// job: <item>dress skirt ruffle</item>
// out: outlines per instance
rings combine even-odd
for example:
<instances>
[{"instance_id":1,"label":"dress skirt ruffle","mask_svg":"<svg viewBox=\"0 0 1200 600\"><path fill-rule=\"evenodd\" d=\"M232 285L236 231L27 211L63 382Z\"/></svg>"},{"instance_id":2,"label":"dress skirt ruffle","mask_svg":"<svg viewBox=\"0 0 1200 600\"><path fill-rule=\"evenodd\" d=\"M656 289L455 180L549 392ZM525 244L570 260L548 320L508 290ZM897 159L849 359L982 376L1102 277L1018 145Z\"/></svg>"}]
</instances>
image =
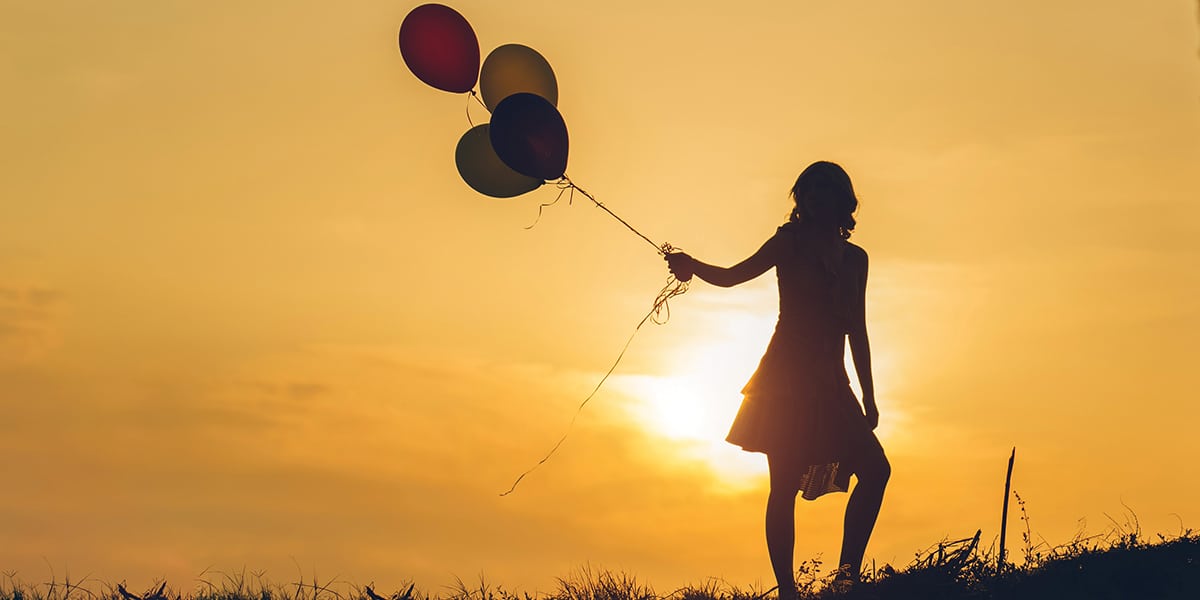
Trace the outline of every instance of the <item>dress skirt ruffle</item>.
<instances>
[{"instance_id":1,"label":"dress skirt ruffle","mask_svg":"<svg viewBox=\"0 0 1200 600\"><path fill-rule=\"evenodd\" d=\"M751 452L763 452L771 457L773 466L777 463L791 465L800 479L794 483L804 499L813 500L826 493L848 491L850 475L857 471L864 455L878 445L846 377L844 368L839 361L833 364L806 364L808 368L777 370L771 363L772 353L768 351L759 370L743 390L744 398L725 440Z\"/></svg>"}]
</instances>

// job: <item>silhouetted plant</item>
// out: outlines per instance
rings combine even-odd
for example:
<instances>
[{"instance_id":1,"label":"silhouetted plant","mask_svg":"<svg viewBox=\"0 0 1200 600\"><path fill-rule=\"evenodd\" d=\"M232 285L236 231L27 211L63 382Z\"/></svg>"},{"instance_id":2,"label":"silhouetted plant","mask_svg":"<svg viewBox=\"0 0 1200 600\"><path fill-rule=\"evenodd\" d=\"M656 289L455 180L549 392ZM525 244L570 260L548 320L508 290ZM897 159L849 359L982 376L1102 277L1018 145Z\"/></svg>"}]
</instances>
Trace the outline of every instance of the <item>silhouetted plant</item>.
<instances>
[{"instance_id":1,"label":"silhouetted plant","mask_svg":"<svg viewBox=\"0 0 1200 600\"><path fill-rule=\"evenodd\" d=\"M549 597L555 600L655 600L657 597L652 588L638 583L636 577L623 573L616 573L607 570L593 571L590 565L585 565L576 572L565 578L558 578L559 589Z\"/></svg>"}]
</instances>

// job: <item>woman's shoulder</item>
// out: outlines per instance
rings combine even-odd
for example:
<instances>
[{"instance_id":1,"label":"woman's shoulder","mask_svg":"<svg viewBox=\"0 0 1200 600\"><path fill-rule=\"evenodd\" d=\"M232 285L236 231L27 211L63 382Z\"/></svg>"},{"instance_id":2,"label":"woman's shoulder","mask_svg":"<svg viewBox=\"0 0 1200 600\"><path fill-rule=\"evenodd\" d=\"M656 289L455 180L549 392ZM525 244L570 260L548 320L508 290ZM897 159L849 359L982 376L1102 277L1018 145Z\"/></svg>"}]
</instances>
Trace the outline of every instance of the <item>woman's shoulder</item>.
<instances>
[{"instance_id":1,"label":"woman's shoulder","mask_svg":"<svg viewBox=\"0 0 1200 600\"><path fill-rule=\"evenodd\" d=\"M868 254L863 248L844 239L843 244L843 260L850 273L857 273L859 277L864 277L868 268Z\"/></svg>"},{"instance_id":2,"label":"woman's shoulder","mask_svg":"<svg viewBox=\"0 0 1200 600\"><path fill-rule=\"evenodd\" d=\"M778 245L782 242L794 242L800 236L802 236L802 230L798 227L796 223L788 222L778 227L770 238L765 242L769 245Z\"/></svg>"},{"instance_id":3,"label":"woman's shoulder","mask_svg":"<svg viewBox=\"0 0 1200 600\"><path fill-rule=\"evenodd\" d=\"M846 255L851 256L857 259L860 259L865 262L868 257L866 250L859 246L847 240L843 241Z\"/></svg>"},{"instance_id":4,"label":"woman's shoulder","mask_svg":"<svg viewBox=\"0 0 1200 600\"><path fill-rule=\"evenodd\" d=\"M771 239L772 242L779 242L786 241L789 245L794 247L797 243L803 244L812 237L810 228L802 226L800 223L789 221L779 226Z\"/></svg>"}]
</instances>

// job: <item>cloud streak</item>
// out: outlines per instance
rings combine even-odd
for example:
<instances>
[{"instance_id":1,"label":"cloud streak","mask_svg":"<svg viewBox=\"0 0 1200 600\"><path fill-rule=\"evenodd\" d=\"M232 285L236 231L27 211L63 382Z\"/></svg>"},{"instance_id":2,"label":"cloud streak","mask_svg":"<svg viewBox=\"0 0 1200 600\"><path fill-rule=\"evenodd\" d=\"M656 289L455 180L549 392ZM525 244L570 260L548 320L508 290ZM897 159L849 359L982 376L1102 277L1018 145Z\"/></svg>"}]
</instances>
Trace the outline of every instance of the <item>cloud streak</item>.
<instances>
[{"instance_id":1,"label":"cloud streak","mask_svg":"<svg viewBox=\"0 0 1200 600\"><path fill-rule=\"evenodd\" d=\"M0 284L0 367L26 364L38 360L53 348L58 341L59 329L58 321L65 295L59 290L46 287Z\"/></svg>"}]
</instances>

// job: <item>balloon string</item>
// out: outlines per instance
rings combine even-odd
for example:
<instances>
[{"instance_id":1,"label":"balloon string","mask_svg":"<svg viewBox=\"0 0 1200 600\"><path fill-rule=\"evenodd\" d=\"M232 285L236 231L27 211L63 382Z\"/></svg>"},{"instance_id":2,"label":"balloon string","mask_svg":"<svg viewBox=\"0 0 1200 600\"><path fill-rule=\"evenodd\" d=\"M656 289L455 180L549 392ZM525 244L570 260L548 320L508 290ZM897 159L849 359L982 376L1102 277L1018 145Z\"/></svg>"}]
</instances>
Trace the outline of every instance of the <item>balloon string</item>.
<instances>
[{"instance_id":1,"label":"balloon string","mask_svg":"<svg viewBox=\"0 0 1200 600\"><path fill-rule=\"evenodd\" d=\"M479 94L473 89L468 92L468 97L466 107L466 113L467 119L472 129L475 125L471 116L471 99L473 99L486 109L486 104L479 98Z\"/></svg>"},{"instance_id":2,"label":"balloon string","mask_svg":"<svg viewBox=\"0 0 1200 600\"><path fill-rule=\"evenodd\" d=\"M540 220L544 209L557 204L568 190L567 188L563 188L559 187L559 192L553 201L539 204L537 217L535 219L531 224L525 227L526 231L532 229ZM570 205L573 201L573 192L568 201Z\"/></svg>"},{"instance_id":3,"label":"balloon string","mask_svg":"<svg viewBox=\"0 0 1200 600\"><path fill-rule=\"evenodd\" d=\"M661 246L639 231L598 200L592 195L572 182L565 174L557 183L560 189L578 190L583 195L593 202L597 207L603 210L652 246L658 252L665 255L667 252L664 248L669 246L669 244L665 244Z\"/></svg>"},{"instance_id":4,"label":"balloon string","mask_svg":"<svg viewBox=\"0 0 1200 600\"><path fill-rule=\"evenodd\" d=\"M613 363L577 408L565 432L544 457L516 478L511 487L499 496L506 496L512 493L523 479L549 460L559 449L573 430L576 422L583 409L598 392L620 363L637 333L648 320L659 325L665 324L670 318L669 300L686 292L690 282L679 280L670 274L665 286L660 290L651 308L636 325ZM678 249L667 243L657 244L615 213L589 193L575 184L565 175L556 182L559 192L552 202L539 205L537 220L525 229L530 229L539 222L544 209L559 202L564 194L568 194L568 204L573 203L574 192L577 191L648 243L661 255L665 256Z\"/></svg>"},{"instance_id":5,"label":"balloon string","mask_svg":"<svg viewBox=\"0 0 1200 600\"><path fill-rule=\"evenodd\" d=\"M520 475L516 479L508 490L500 494L501 497L511 494L524 478L549 460L559 449L573 430L577 420L583 409L596 394L615 370L623 358L637 333L648 320L656 324L665 324L669 319L670 314L668 300L687 291L689 282L677 280L673 275L668 277L667 283L659 293L651 309L638 323L626 341L614 362L591 391L577 408L565 432L544 457ZM675 249L668 244L664 244L661 250L666 253Z\"/></svg>"}]
</instances>

